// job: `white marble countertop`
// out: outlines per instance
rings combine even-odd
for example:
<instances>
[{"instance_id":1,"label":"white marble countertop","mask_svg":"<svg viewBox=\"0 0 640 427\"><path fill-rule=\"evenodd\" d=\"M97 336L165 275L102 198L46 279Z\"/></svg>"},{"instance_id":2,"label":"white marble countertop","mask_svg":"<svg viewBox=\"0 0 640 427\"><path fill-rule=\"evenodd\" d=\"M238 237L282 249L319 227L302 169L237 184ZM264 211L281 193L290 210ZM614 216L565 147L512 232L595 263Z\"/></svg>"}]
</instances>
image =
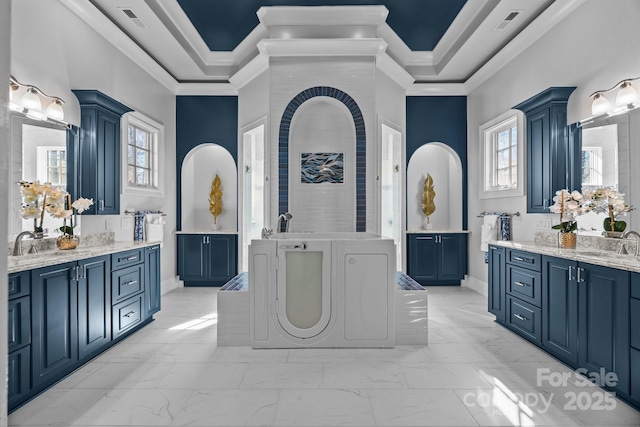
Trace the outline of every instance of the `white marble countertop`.
<instances>
[{"instance_id":1,"label":"white marble countertop","mask_svg":"<svg viewBox=\"0 0 640 427\"><path fill-rule=\"evenodd\" d=\"M533 242L497 241L490 241L489 244L492 245L531 252L535 253L578 261L635 272L640 272L640 257L636 257L632 255L621 255L611 251L599 250L589 247L573 249L565 249L549 246L539 245Z\"/></svg>"},{"instance_id":2,"label":"white marble countertop","mask_svg":"<svg viewBox=\"0 0 640 427\"><path fill-rule=\"evenodd\" d=\"M424 229L419 229L417 230L408 230L407 229L406 234L469 234L472 232L469 230L464 230L442 229L432 229L428 230Z\"/></svg>"},{"instance_id":3,"label":"white marble countertop","mask_svg":"<svg viewBox=\"0 0 640 427\"><path fill-rule=\"evenodd\" d=\"M136 242L130 241L128 242L117 242L103 245L91 246L85 246L79 245L76 249L70 250L59 250L35 254L28 254L20 256L8 256L8 274L12 273L74 261L115 253L125 251L136 248L142 248L162 243L148 241Z\"/></svg>"},{"instance_id":4,"label":"white marble countertop","mask_svg":"<svg viewBox=\"0 0 640 427\"><path fill-rule=\"evenodd\" d=\"M238 231L234 230L195 230L189 231L182 230L178 231L175 231L175 234L238 234Z\"/></svg>"}]
</instances>

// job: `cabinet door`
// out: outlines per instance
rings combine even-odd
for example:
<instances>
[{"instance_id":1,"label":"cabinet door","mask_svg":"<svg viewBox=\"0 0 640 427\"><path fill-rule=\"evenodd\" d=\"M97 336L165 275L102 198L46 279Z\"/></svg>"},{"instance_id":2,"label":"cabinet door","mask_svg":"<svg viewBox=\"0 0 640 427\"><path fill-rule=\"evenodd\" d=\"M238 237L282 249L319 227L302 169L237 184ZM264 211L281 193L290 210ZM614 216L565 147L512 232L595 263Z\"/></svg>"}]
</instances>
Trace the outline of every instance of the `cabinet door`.
<instances>
[{"instance_id":1,"label":"cabinet door","mask_svg":"<svg viewBox=\"0 0 640 427\"><path fill-rule=\"evenodd\" d=\"M408 274L415 280L422 284L427 281L433 281L438 280L438 248L436 242L436 235L408 234L409 243L408 254L409 259L408 264Z\"/></svg>"},{"instance_id":2,"label":"cabinet door","mask_svg":"<svg viewBox=\"0 0 640 427\"><path fill-rule=\"evenodd\" d=\"M160 268L161 262L160 255L160 245L145 248L145 318L149 317L160 310L161 304L161 279Z\"/></svg>"},{"instance_id":3,"label":"cabinet door","mask_svg":"<svg viewBox=\"0 0 640 427\"><path fill-rule=\"evenodd\" d=\"M178 273L181 280L186 281L199 281L206 280L207 270L207 257L208 255L206 243L206 236L198 234L182 234L178 236Z\"/></svg>"},{"instance_id":4,"label":"cabinet door","mask_svg":"<svg viewBox=\"0 0 640 427\"><path fill-rule=\"evenodd\" d=\"M97 354L110 343L111 337L110 260L109 255L82 261L79 265L81 277L78 281L78 351L80 359Z\"/></svg>"},{"instance_id":5,"label":"cabinet door","mask_svg":"<svg viewBox=\"0 0 640 427\"><path fill-rule=\"evenodd\" d=\"M120 184L120 116L103 110L98 110L97 119L97 130L96 134L97 142L97 155L95 164L97 175L96 183L97 185L96 202L99 215L119 214Z\"/></svg>"},{"instance_id":6,"label":"cabinet door","mask_svg":"<svg viewBox=\"0 0 640 427\"><path fill-rule=\"evenodd\" d=\"M550 158L550 108L544 108L535 112L527 113L526 120L527 144L527 213L549 213L548 209L552 198Z\"/></svg>"},{"instance_id":7,"label":"cabinet door","mask_svg":"<svg viewBox=\"0 0 640 427\"><path fill-rule=\"evenodd\" d=\"M29 345L19 350L9 353L8 357L7 372L7 396L8 410L10 411L23 402L26 398L31 389L30 367L31 363L30 357L31 349Z\"/></svg>"},{"instance_id":8,"label":"cabinet door","mask_svg":"<svg viewBox=\"0 0 640 427\"><path fill-rule=\"evenodd\" d=\"M28 295L23 297L10 300L8 304L8 351L11 352L31 343L31 312L30 307L31 303L31 299Z\"/></svg>"},{"instance_id":9,"label":"cabinet door","mask_svg":"<svg viewBox=\"0 0 640 427\"><path fill-rule=\"evenodd\" d=\"M576 367L578 360L578 284L576 280L577 268L577 262L568 260L544 256L543 260L542 297L542 342L545 350L572 367Z\"/></svg>"},{"instance_id":10,"label":"cabinet door","mask_svg":"<svg viewBox=\"0 0 640 427\"><path fill-rule=\"evenodd\" d=\"M506 318L505 295L506 297L506 275L505 248L500 247L490 246L489 251L488 276L488 311L495 315L497 321L504 323Z\"/></svg>"},{"instance_id":11,"label":"cabinet door","mask_svg":"<svg viewBox=\"0 0 640 427\"><path fill-rule=\"evenodd\" d=\"M438 236L438 280L449 281L457 281L463 279L466 273L466 235L462 234L444 234Z\"/></svg>"},{"instance_id":12,"label":"cabinet door","mask_svg":"<svg viewBox=\"0 0 640 427\"><path fill-rule=\"evenodd\" d=\"M38 269L32 271L32 350L33 386L54 381L71 371L77 361L78 326L77 321L77 284L75 280L76 268L76 263L72 262Z\"/></svg>"},{"instance_id":13,"label":"cabinet door","mask_svg":"<svg viewBox=\"0 0 640 427\"><path fill-rule=\"evenodd\" d=\"M237 274L237 264L236 260L237 244L237 235L209 235L207 240L209 252L209 279L213 285L223 285Z\"/></svg>"},{"instance_id":14,"label":"cabinet door","mask_svg":"<svg viewBox=\"0 0 640 427\"><path fill-rule=\"evenodd\" d=\"M578 280L579 294L579 354L578 365L590 372L613 372L617 377L617 385L614 389L628 395L629 387L629 272L611 268L581 263Z\"/></svg>"},{"instance_id":15,"label":"cabinet door","mask_svg":"<svg viewBox=\"0 0 640 427\"><path fill-rule=\"evenodd\" d=\"M72 161L77 170L77 177L71 177L74 181L74 186L69 188L75 193L71 195L75 198L81 197L94 199L94 204L84 211L82 215L95 215L98 213L99 201L97 193L97 175L96 171L97 155L97 141L95 137L95 130L97 126L97 111L93 108L82 108L81 113L81 126L78 130L79 136L75 141L78 145L74 147L73 153L77 157ZM72 162L70 158L67 162Z\"/></svg>"},{"instance_id":16,"label":"cabinet door","mask_svg":"<svg viewBox=\"0 0 640 427\"><path fill-rule=\"evenodd\" d=\"M638 405L640 404L640 351L633 348L631 350L630 370L631 368L630 377L630 396L632 400Z\"/></svg>"}]
</instances>

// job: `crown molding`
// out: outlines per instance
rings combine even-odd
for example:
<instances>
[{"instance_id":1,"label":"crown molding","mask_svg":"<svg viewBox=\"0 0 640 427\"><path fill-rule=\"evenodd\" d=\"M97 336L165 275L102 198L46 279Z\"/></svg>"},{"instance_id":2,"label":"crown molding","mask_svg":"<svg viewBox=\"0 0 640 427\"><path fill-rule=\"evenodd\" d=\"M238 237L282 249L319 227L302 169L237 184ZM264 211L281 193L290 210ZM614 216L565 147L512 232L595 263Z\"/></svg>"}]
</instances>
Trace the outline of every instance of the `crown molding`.
<instances>
[{"instance_id":1,"label":"crown molding","mask_svg":"<svg viewBox=\"0 0 640 427\"><path fill-rule=\"evenodd\" d=\"M468 93L464 83L415 83L407 88L406 95L409 96L466 96Z\"/></svg>"}]
</instances>

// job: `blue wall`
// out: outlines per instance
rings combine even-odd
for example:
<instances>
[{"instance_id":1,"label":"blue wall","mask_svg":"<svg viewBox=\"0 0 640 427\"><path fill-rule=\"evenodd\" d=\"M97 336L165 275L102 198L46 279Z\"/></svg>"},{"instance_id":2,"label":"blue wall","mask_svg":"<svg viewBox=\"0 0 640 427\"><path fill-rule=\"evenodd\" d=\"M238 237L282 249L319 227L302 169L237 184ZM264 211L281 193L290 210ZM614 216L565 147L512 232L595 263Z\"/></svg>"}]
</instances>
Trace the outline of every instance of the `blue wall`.
<instances>
[{"instance_id":1,"label":"blue wall","mask_svg":"<svg viewBox=\"0 0 640 427\"><path fill-rule=\"evenodd\" d=\"M229 151L237 164L238 112L238 98L234 96L176 96L176 160L177 182L177 218L178 230L181 230L181 170L183 161L188 152L198 145L205 143L215 143Z\"/></svg>"},{"instance_id":2,"label":"blue wall","mask_svg":"<svg viewBox=\"0 0 640 427\"><path fill-rule=\"evenodd\" d=\"M461 160L463 171L463 228L467 230L467 99L463 96L437 97L416 97L406 97L406 153L407 165L410 158L417 149L426 143L433 142L441 142L455 150Z\"/></svg>"}]
</instances>

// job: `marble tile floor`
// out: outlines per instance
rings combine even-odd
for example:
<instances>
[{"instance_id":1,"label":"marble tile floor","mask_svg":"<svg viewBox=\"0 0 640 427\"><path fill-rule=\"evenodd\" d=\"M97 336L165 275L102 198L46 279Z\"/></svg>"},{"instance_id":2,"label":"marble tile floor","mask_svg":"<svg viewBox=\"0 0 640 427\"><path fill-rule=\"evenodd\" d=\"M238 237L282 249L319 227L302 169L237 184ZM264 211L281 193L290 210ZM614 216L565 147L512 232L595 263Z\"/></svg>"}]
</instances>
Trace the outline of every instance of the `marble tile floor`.
<instances>
[{"instance_id":1,"label":"marble tile floor","mask_svg":"<svg viewBox=\"0 0 640 427\"><path fill-rule=\"evenodd\" d=\"M148 426L169 425L214 426L515 426L523 425L552 426L592 425L597 426L640 426L640 413L619 400L608 400L601 389L583 383L566 367L517 336L497 325L486 311L486 298L466 288L429 287L429 346L400 346L393 349L327 349L253 350L247 347L216 348L216 288L181 288L163 296L162 309L153 323L112 348L9 416L10 426ZM547 375L567 373L568 380L562 384L552 383Z\"/></svg>"}]
</instances>

